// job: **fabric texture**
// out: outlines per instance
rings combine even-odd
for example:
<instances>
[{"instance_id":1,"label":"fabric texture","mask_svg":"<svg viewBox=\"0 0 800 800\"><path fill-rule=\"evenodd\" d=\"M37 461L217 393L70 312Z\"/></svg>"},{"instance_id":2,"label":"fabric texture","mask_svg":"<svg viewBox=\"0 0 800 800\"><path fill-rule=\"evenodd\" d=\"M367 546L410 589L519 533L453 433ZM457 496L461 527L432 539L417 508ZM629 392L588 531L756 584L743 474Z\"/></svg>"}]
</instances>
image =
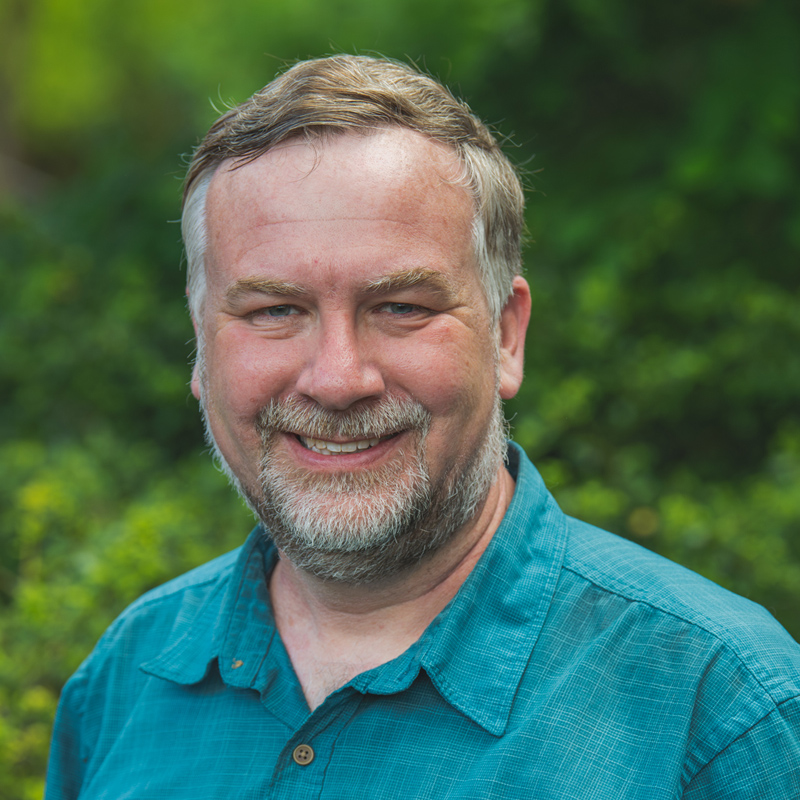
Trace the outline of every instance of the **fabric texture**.
<instances>
[{"instance_id":1,"label":"fabric texture","mask_svg":"<svg viewBox=\"0 0 800 800\"><path fill-rule=\"evenodd\" d=\"M485 553L456 596L408 651L389 663L359 675L310 712L274 624L266 581L278 554L258 528L244 546L145 595L122 614L64 688L54 732L46 800L268 798L535 798L539 800L800 799L800 647L765 610L630 542L564 516L521 450L512 444L509 467L517 482L513 501Z\"/></svg>"}]
</instances>

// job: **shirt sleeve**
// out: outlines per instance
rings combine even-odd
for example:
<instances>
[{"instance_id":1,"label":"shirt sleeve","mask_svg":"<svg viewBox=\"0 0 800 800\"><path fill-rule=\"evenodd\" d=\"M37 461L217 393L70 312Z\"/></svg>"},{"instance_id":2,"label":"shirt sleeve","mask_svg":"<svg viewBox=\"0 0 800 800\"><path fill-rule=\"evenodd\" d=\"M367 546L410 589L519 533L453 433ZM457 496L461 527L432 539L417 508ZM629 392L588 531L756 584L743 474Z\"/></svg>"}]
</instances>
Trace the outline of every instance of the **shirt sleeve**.
<instances>
[{"instance_id":1,"label":"shirt sleeve","mask_svg":"<svg viewBox=\"0 0 800 800\"><path fill-rule=\"evenodd\" d=\"M732 743L694 776L683 794L684 800L775 800L800 799L800 698L795 697L782 703Z\"/></svg>"},{"instance_id":2,"label":"shirt sleeve","mask_svg":"<svg viewBox=\"0 0 800 800\"><path fill-rule=\"evenodd\" d=\"M76 800L80 795L87 757L81 731L84 714L84 706L87 682L85 665L67 682L61 696L55 720L48 766L44 800Z\"/></svg>"}]
</instances>

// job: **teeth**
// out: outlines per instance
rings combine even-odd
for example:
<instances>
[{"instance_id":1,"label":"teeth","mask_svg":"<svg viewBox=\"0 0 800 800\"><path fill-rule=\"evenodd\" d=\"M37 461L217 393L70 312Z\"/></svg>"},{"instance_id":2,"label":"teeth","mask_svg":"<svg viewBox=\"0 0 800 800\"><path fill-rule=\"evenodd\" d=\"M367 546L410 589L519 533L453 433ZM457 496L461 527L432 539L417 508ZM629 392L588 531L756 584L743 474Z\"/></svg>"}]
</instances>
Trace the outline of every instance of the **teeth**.
<instances>
[{"instance_id":1,"label":"teeth","mask_svg":"<svg viewBox=\"0 0 800 800\"><path fill-rule=\"evenodd\" d=\"M340 443L321 440L300 436L300 440L308 449L321 454L330 455L343 452L348 453L365 450L378 444L380 440L379 438L372 438L363 440Z\"/></svg>"}]
</instances>

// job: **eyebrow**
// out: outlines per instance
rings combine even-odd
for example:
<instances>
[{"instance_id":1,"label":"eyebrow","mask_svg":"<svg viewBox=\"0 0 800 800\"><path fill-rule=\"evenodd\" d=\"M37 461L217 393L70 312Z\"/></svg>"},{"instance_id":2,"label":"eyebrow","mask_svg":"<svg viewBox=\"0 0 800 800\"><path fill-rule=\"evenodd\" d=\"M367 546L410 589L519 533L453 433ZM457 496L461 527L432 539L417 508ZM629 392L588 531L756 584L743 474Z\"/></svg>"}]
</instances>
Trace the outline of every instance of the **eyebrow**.
<instances>
[{"instance_id":1,"label":"eyebrow","mask_svg":"<svg viewBox=\"0 0 800 800\"><path fill-rule=\"evenodd\" d=\"M285 281L262 278L244 278L238 280L226 290L226 298L229 303L234 303L252 294L266 294L297 297L308 295L308 290L297 284Z\"/></svg>"},{"instance_id":2,"label":"eyebrow","mask_svg":"<svg viewBox=\"0 0 800 800\"><path fill-rule=\"evenodd\" d=\"M381 294L422 285L432 290L444 298L448 299L454 297L457 293L456 288L451 280L444 274L428 268L417 267L391 273L366 284L364 288L368 294Z\"/></svg>"},{"instance_id":3,"label":"eyebrow","mask_svg":"<svg viewBox=\"0 0 800 800\"><path fill-rule=\"evenodd\" d=\"M393 272L364 284L363 290L366 294L377 295L389 293L393 291L420 286L425 286L447 300L454 298L458 293L451 279L442 273L425 267L416 267ZM268 278L242 278L233 283L225 292L227 302L234 304L252 294L265 294L290 297L307 297L310 293L308 289L296 283Z\"/></svg>"}]
</instances>

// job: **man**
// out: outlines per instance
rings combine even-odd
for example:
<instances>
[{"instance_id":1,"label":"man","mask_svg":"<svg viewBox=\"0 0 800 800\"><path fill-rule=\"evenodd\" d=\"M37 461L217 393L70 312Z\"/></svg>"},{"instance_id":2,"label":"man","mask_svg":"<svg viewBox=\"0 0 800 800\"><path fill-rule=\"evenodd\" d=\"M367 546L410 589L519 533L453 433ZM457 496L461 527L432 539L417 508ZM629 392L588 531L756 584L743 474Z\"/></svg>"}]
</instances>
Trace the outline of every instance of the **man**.
<instances>
[{"instance_id":1,"label":"man","mask_svg":"<svg viewBox=\"0 0 800 800\"><path fill-rule=\"evenodd\" d=\"M217 457L262 522L243 547L144 596L119 618L65 688L55 729L47 798L615 798L800 798L800 648L765 611L634 545L562 515L520 448L505 444L500 401L519 389L531 294L518 269L523 200L517 177L486 128L434 81L392 61L343 56L298 64L216 123L194 155L185 187L184 234L189 265L188 295L199 348L192 382Z\"/></svg>"}]
</instances>

